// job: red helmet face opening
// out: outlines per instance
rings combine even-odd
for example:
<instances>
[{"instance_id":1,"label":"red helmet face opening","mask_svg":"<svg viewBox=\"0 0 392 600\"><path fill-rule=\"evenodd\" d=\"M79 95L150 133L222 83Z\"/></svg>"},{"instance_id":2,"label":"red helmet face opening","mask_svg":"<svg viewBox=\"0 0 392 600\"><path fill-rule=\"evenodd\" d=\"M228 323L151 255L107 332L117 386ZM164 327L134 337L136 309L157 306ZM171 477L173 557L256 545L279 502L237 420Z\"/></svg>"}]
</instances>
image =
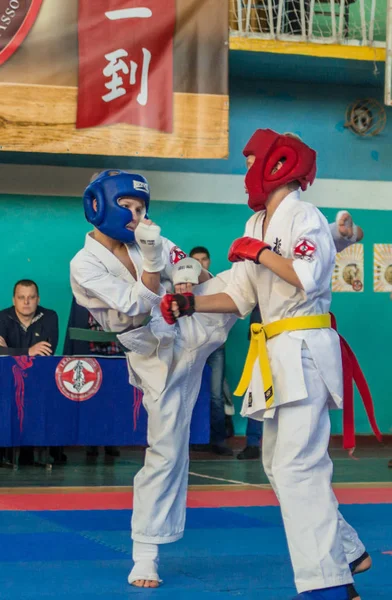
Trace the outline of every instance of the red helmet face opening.
<instances>
[{"instance_id":1,"label":"red helmet face opening","mask_svg":"<svg viewBox=\"0 0 392 600\"><path fill-rule=\"evenodd\" d=\"M264 210L265 203L270 194L278 188L291 182L298 181L302 190L306 190L307 186L313 183L316 173L316 152L300 140L288 135L282 135L268 129L259 129L252 136L243 151L244 156L255 155L255 161L249 169L245 179L245 183L249 196L248 205L255 211ZM274 169L279 162L283 163L279 169Z\"/></svg>"}]
</instances>

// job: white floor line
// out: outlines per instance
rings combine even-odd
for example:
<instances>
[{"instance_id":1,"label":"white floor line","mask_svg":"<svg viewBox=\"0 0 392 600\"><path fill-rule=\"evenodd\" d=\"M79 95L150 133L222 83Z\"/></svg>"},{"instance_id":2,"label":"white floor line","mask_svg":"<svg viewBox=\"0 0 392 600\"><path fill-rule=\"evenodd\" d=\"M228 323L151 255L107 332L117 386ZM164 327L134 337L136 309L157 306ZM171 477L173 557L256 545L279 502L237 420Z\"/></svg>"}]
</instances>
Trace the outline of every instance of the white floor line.
<instances>
[{"instance_id":1,"label":"white floor line","mask_svg":"<svg viewBox=\"0 0 392 600\"><path fill-rule=\"evenodd\" d=\"M254 484L236 480L229 479L217 477L193 472L189 472L189 475L211 480L219 481L236 485L249 487L253 487L261 489L265 489L268 490L273 488L268 484Z\"/></svg>"}]
</instances>

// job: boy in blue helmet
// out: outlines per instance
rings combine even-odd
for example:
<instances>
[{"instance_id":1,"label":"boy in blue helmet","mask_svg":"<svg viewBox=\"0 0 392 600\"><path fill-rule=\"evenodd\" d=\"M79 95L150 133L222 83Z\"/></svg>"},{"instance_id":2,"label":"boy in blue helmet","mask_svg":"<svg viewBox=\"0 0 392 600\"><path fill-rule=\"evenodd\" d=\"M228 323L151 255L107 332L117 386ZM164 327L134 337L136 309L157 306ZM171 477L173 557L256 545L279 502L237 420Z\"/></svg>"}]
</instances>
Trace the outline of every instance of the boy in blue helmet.
<instances>
[{"instance_id":1,"label":"boy in blue helmet","mask_svg":"<svg viewBox=\"0 0 392 600\"><path fill-rule=\"evenodd\" d=\"M84 248L75 256L71 263L71 283L77 302L87 307L104 329L112 331L122 331L126 328L140 325L158 300L161 287L161 272L163 281L169 279L172 268L179 258L185 256L174 244L160 236L160 229L147 218L150 199L148 181L140 175L117 171L104 171L86 187L83 199L86 219L95 227L94 232L87 234ZM115 279L110 277L112 268Z\"/></svg>"},{"instance_id":2,"label":"boy in blue helmet","mask_svg":"<svg viewBox=\"0 0 392 600\"><path fill-rule=\"evenodd\" d=\"M188 323L184 321L175 329L164 323L159 310L161 297L174 287L179 292L190 291L192 285L208 281L214 292L222 285L219 278L212 279L196 260L189 258L174 244L160 235L160 228L147 218L150 198L148 183L143 176L119 171L105 171L90 183L84 194L84 207L87 220L94 225L94 231L87 234L84 248L71 260L71 286L77 302L89 310L104 330L119 332L118 338L128 350L127 359L131 384L143 391L143 401L148 413L148 445L144 466L134 479L134 507L132 521L133 552L134 566L128 578L129 583L141 587L158 587L160 580L158 573L158 544L173 542L183 537L188 476L190 423L193 409L198 396L204 365L209 355L224 342L235 317L197 318ZM146 317L152 317L147 326L141 326Z\"/></svg>"}]
</instances>

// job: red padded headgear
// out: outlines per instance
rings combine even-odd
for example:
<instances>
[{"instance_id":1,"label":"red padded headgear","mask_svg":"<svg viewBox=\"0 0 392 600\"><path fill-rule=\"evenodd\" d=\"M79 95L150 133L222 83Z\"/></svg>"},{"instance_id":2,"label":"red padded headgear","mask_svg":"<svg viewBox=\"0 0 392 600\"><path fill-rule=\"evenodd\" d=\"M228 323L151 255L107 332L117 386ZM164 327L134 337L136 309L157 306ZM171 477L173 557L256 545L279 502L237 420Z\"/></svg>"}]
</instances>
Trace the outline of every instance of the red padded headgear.
<instances>
[{"instance_id":1,"label":"red padded headgear","mask_svg":"<svg viewBox=\"0 0 392 600\"><path fill-rule=\"evenodd\" d=\"M305 191L308 185L313 183L316 173L316 152L300 140L286 135L281 135L270 129L259 129L252 136L243 150L244 156L253 155L257 158L245 177L245 183L249 196L248 204L255 212L264 209L266 200L271 193L279 187L295 181L299 181L301 189ZM283 166L276 172L272 173L273 167L284 158Z\"/></svg>"}]
</instances>

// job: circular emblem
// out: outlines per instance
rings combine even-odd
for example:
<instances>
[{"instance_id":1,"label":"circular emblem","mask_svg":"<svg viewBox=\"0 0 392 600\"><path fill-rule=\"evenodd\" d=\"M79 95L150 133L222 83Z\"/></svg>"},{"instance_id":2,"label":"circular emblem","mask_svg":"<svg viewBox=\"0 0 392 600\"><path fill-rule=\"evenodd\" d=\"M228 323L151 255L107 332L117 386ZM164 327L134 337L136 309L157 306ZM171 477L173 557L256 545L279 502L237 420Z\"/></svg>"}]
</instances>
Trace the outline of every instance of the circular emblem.
<instances>
[{"instance_id":1,"label":"circular emblem","mask_svg":"<svg viewBox=\"0 0 392 600\"><path fill-rule=\"evenodd\" d=\"M55 378L58 389L65 397L71 400L81 402L89 399L97 393L102 383L102 370L97 360L92 358L84 358L64 357L59 363L55 372Z\"/></svg>"},{"instance_id":2,"label":"circular emblem","mask_svg":"<svg viewBox=\"0 0 392 600\"><path fill-rule=\"evenodd\" d=\"M361 291L363 287L363 285L361 281L357 279L353 281L352 286L353 290L356 291Z\"/></svg>"},{"instance_id":3,"label":"circular emblem","mask_svg":"<svg viewBox=\"0 0 392 600\"><path fill-rule=\"evenodd\" d=\"M43 0L0 0L0 65L6 62L15 52L19 48L30 31L36 20L42 4Z\"/></svg>"},{"instance_id":4,"label":"circular emblem","mask_svg":"<svg viewBox=\"0 0 392 600\"><path fill-rule=\"evenodd\" d=\"M314 260L314 254L317 248L316 244L309 238L300 238L295 245L293 249L293 254L294 258L299 259L310 261Z\"/></svg>"}]
</instances>

